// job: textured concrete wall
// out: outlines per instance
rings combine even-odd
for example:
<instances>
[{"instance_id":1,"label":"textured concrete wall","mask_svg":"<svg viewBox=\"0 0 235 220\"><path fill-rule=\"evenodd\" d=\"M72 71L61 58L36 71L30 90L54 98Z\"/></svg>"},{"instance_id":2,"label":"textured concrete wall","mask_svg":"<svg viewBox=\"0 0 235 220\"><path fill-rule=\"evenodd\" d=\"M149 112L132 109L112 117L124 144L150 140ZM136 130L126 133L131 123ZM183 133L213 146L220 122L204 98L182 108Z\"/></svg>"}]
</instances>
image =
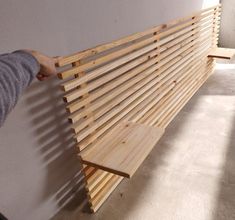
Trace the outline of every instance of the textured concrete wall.
<instances>
[{"instance_id":1,"label":"textured concrete wall","mask_svg":"<svg viewBox=\"0 0 235 220\"><path fill-rule=\"evenodd\" d=\"M224 47L235 48L235 1L233 0L222 0L222 12L221 21L220 36L219 43L221 47Z\"/></svg>"},{"instance_id":2,"label":"textured concrete wall","mask_svg":"<svg viewBox=\"0 0 235 220\"><path fill-rule=\"evenodd\" d=\"M63 206L75 196L74 206L83 206L85 196L81 180L80 165L75 153L74 146L66 119L66 115L58 88L58 80L52 79L45 83L34 82L22 97L16 107L9 116L5 124L0 130L0 212L4 213L10 220L45 220L50 218ZM38 1L22 0L0 0L0 54L22 48L34 48L50 55L64 55L118 38L188 14L207 5L201 0L180 0L176 1L164 0L98 0L69 0L42 0ZM217 3L217 0L211 0L209 4Z\"/></svg>"}]
</instances>

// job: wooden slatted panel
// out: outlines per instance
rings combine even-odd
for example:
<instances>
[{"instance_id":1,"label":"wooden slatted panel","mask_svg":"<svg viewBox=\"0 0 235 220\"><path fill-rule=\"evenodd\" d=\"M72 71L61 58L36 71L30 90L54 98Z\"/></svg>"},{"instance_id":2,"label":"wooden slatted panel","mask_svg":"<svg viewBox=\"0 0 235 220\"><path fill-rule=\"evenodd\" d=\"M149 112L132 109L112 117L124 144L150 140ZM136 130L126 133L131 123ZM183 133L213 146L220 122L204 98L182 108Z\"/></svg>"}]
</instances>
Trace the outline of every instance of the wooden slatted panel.
<instances>
[{"instance_id":1,"label":"wooden slatted panel","mask_svg":"<svg viewBox=\"0 0 235 220\"><path fill-rule=\"evenodd\" d=\"M151 94L154 95L154 91L164 83L164 81L159 81L158 78L154 81L153 82L154 77L159 77L158 76L158 71L156 71L155 74L151 74L149 78L151 79L147 80L147 84L140 89L139 86L137 91L133 90L133 87L129 88L130 92L128 95L131 93L132 95L127 97L123 94L127 92L125 90L120 96L120 98L118 101L122 101L117 103L117 100L118 99L107 100L107 103L105 99L106 98L101 97L103 104L102 107L104 108L99 108L98 111L94 111L92 121L95 117L95 122L97 122L90 127L85 127L84 124L87 125L88 122L89 124L90 118L85 118L85 121L83 118L74 125L74 129L75 133L77 133L75 136L78 142L82 141L84 138L88 137L88 135L96 129L97 129L113 117L114 117L119 113L122 111L137 99L143 97L147 97ZM194 48L190 47L188 52ZM109 96L111 95L111 99L113 94L114 93L110 93ZM144 80L139 83L143 84ZM133 95L132 92L134 91L135 92ZM122 99L124 96L126 99ZM150 73L152 73L151 70ZM203 41L205 40L204 38ZM178 50L177 53L179 52ZM119 104L118 106L116 105Z\"/></svg>"},{"instance_id":2,"label":"wooden slatted panel","mask_svg":"<svg viewBox=\"0 0 235 220\"><path fill-rule=\"evenodd\" d=\"M65 92L64 99L67 104L66 108L71 114L68 119L73 123L73 128L79 151L94 147L98 141L107 136L122 122L129 120L151 126L157 126L165 128L209 76L212 72L214 63L211 59L207 59L208 53L217 46L220 17L220 4L193 14L127 37L122 39L74 54L60 59L58 66L65 66L66 70L60 73L59 77L67 80L62 83L62 88ZM92 211L96 211L117 186L123 178L116 175L88 165L84 165L84 172L87 192Z\"/></svg>"}]
</instances>

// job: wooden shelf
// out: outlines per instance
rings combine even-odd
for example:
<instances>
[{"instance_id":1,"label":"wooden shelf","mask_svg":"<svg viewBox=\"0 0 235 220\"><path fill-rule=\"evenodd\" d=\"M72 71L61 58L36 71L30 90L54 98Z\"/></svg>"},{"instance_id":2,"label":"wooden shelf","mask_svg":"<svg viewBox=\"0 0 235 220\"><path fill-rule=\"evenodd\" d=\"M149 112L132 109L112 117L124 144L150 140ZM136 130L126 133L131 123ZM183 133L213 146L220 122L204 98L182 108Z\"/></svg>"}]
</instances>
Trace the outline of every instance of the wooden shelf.
<instances>
[{"instance_id":1,"label":"wooden shelf","mask_svg":"<svg viewBox=\"0 0 235 220\"><path fill-rule=\"evenodd\" d=\"M148 126L147 125L130 122L123 122L117 126L114 130L99 141L96 145L91 148L85 150L80 153L82 160L85 164L91 165L102 169L128 178L132 177L135 172L145 159L164 133L164 129L158 127Z\"/></svg>"},{"instance_id":2,"label":"wooden shelf","mask_svg":"<svg viewBox=\"0 0 235 220\"><path fill-rule=\"evenodd\" d=\"M213 49L209 52L208 57L216 58L227 59L232 59L232 58L235 54L235 49L223 48L215 48Z\"/></svg>"}]
</instances>

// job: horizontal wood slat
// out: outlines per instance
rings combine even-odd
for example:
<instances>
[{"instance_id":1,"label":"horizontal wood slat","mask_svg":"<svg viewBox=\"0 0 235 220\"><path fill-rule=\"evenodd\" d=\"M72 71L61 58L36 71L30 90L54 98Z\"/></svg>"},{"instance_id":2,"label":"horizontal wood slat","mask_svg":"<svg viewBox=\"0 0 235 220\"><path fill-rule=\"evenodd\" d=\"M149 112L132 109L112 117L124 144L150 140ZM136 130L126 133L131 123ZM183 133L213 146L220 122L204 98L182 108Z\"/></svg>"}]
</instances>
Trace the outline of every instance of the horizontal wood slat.
<instances>
[{"instance_id":1,"label":"horizontal wood slat","mask_svg":"<svg viewBox=\"0 0 235 220\"><path fill-rule=\"evenodd\" d=\"M84 166L83 171L85 179L85 185L91 209L95 213L122 180L122 176L131 177L147 156L162 134L164 130L193 95L203 84L213 71L214 65L214 57L230 58L235 52L217 47L220 22L221 5L218 5L190 15L126 37L121 39L64 57L60 57L58 65L64 69L57 76L63 80L61 87L65 94L63 98L66 104L66 109L69 113L68 119L71 123L80 158Z\"/></svg>"}]
</instances>

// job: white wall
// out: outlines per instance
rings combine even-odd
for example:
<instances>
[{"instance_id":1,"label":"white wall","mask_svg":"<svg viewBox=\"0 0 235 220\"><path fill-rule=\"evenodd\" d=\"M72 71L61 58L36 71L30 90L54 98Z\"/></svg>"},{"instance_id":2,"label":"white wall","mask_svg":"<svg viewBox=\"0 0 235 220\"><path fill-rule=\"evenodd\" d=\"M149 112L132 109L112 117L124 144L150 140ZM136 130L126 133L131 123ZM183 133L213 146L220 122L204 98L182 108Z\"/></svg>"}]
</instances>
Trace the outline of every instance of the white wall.
<instances>
[{"instance_id":1,"label":"white wall","mask_svg":"<svg viewBox=\"0 0 235 220\"><path fill-rule=\"evenodd\" d=\"M235 1L233 0L222 0L222 14L221 19L220 38L219 43L221 47L235 48Z\"/></svg>"},{"instance_id":2,"label":"white wall","mask_svg":"<svg viewBox=\"0 0 235 220\"><path fill-rule=\"evenodd\" d=\"M34 82L22 97L17 106L9 116L5 124L0 130L0 212L4 213L10 220L46 220L52 216L68 201L76 195L75 206L82 206L85 197L80 174L80 165L77 159L62 103L57 79L53 79L45 83ZM200 10L203 5L203 0L122 0L46 0L35 1L29 0L0 0L0 53L8 52L22 48L34 48L50 55L64 55L115 39L188 14L196 10ZM210 4L216 3L218 0L211 0Z\"/></svg>"}]
</instances>

